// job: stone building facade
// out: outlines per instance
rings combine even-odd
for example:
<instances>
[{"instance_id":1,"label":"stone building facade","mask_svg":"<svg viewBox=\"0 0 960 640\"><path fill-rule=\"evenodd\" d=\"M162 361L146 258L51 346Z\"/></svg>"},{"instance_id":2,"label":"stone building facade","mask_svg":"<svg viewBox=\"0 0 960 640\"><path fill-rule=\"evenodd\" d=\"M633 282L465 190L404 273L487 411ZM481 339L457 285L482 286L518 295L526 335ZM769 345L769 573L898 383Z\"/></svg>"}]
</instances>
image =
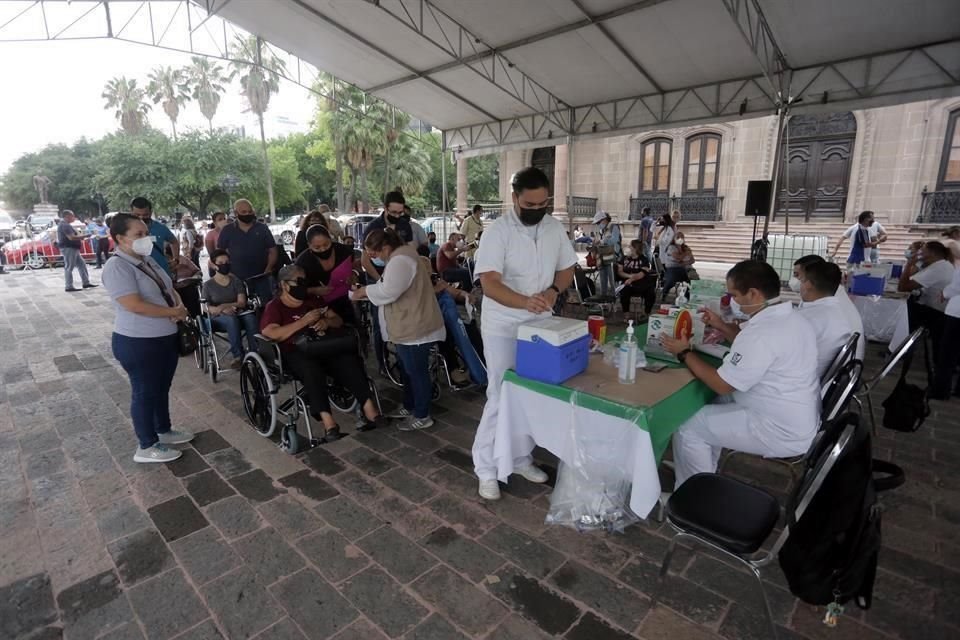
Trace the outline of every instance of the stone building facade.
<instances>
[{"instance_id":1,"label":"stone building facade","mask_svg":"<svg viewBox=\"0 0 960 640\"><path fill-rule=\"evenodd\" d=\"M791 221L838 222L855 220L860 211L872 209L880 220L891 224L936 223L960 223L960 97L814 116L792 116L787 128L788 161L786 175L781 174L781 184L790 183L789 195L781 190L777 211L790 207ZM558 212L562 210L568 179L573 197L596 199L596 205L622 220L629 216L632 198L634 210L651 201L684 211L684 219L693 219L733 221L743 218L748 181L770 179L776 146L776 118L772 116L728 123L679 128L576 141L571 145L501 152L501 199L510 201L509 176L526 165L541 164L553 177ZM590 208L591 200L576 200L574 207L582 217ZM567 154L572 155L570 175L566 176Z\"/></svg>"}]
</instances>

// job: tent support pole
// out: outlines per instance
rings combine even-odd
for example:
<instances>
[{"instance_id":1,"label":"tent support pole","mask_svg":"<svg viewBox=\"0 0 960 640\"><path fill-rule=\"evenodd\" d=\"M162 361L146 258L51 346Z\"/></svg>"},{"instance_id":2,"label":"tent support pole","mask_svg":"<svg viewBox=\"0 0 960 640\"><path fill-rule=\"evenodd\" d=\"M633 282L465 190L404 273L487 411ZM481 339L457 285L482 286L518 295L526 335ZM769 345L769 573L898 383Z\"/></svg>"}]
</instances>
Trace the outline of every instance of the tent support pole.
<instances>
[{"instance_id":1,"label":"tent support pole","mask_svg":"<svg viewBox=\"0 0 960 640\"><path fill-rule=\"evenodd\" d=\"M780 169L781 153L781 148L784 130L789 104L785 102L781 102L778 112L777 132L776 141L774 148L774 157L772 165L771 186L771 197L769 210L767 215L764 220L763 231L761 236L765 241L768 235L770 220L774 213L778 197L778 181Z\"/></svg>"},{"instance_id":2,"label":"tent support pole","mask_svg":"<svg viewBox=\"0 0 960 640\"><path fill-rule=\"evenodd\" d=\"M446 139L446 133L445 130L442 134L441 157L441 183L442 187L441 192L441 208L446 219L447 211L447 198L446 167L447 156L446 155L447 150Z\"/></svg>"}]
</instances>

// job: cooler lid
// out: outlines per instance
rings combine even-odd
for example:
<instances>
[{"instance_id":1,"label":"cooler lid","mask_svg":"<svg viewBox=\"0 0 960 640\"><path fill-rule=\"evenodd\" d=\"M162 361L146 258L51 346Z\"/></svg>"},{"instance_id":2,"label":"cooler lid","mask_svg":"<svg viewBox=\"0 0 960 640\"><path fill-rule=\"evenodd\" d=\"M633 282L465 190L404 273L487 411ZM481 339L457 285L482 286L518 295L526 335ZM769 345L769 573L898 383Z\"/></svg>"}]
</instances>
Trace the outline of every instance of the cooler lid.
<instances>
[{"instance_id":1,"label":"cooler lid","mask_svg":"<svg viewBox=\"0 0 960 640\"><path fill-rule=\"evenodd\" d=\"M584 336L589 335L588 321L553 316L548 318L538 319L519 326L518 333L518 340L532 341L534 336L554 346L562 346Z\"/></svg>"}]
</instances>

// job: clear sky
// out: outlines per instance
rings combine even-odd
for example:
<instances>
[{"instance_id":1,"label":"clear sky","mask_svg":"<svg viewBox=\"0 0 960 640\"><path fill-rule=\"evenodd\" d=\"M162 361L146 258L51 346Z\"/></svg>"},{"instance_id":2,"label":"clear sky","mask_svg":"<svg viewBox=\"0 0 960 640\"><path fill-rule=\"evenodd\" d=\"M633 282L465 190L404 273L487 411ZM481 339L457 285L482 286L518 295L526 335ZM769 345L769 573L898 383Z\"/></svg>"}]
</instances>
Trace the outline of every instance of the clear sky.
<instances>
[{"instance_id":1,"label":"clear sky","mask_svg":"<svg viewBox=\"0 0 960 640\"><path fill-rule=\"evenodd\" d=\"M0 42L0 87L4 88L0 101L0 174L4 173L15 159L26 152L40 149L50 143L70 143L82 137L97 138L120 127L111 110L106 112L101 94L104 86L111 77L124 75L136 79L143 86L150 70L157 65L186 66L190 61L190 55L142 45L113 40L83 40L22 43ZM308 129L315 105L313 94L293 83L282 81L279 93L272 98L266 124L268 137ZM244 111L246 107L238 82L233 82L221 102L213 126L246 126L247 135L258 135L255 118ZM181 112L177 131L193 128L206 128L206 122L195 103L189 102ZM169 134L170 124L160 104L153 106L149 116L151 125Z\"/></svg>"}]
</instances>

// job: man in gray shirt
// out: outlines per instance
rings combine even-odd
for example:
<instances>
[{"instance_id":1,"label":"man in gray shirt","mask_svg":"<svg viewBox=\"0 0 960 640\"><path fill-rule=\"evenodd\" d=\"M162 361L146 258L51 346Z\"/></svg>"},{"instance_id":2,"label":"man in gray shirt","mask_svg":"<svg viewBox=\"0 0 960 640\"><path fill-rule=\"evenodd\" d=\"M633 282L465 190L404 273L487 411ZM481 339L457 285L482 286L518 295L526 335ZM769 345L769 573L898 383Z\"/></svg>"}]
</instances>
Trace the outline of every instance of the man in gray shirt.
<instances>
[{"instance_id":1,"label":"man in gray shirt","mask_svg":"<svg viewBox=\"0 0 960 640\"><path fill-rule=\"evenodd\" d=\"M82 243L86 235L76 230L72 225L77 219L71 210L64 210L62 219L57 228L56 233L60 252L64 259L65 292L75 292L81 290L74 287L73 271L75 268L79 272L83 289L92 288L98 286L90 283L86 265L81 255Z\"/></svg>"}]
</instances>

